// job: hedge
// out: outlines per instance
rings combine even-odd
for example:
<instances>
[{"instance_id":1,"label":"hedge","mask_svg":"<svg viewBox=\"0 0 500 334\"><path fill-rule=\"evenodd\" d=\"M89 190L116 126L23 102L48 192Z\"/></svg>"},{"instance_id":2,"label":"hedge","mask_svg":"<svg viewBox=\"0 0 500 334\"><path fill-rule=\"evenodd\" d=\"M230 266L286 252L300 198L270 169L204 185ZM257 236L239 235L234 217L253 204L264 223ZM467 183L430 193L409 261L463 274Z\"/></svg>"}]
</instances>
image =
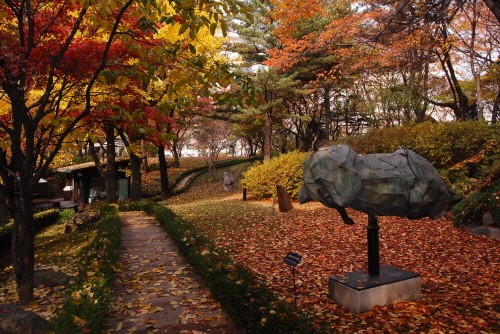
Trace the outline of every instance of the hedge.
<instances>
[{"instance_id":1,"label":"hedge","mask_svg":"<svg viewBox=\"0 0 500 334\"><path fill-rule=\"evenodd\" d=\"M493 218L494 224L496 227L500 227L500 180L496 179L492 183L485 186L474 192L469 196L455 205L452 210L455 220L455 225L460 227L469 226L478 226L482 225L482 217L485 212L490 212Z\"/></svg>"},{"instance_id":2,"label":"hedge","mask_svg":"<svg viewBox=\"0 0 500 334\"><path fill-rule=\"evenodd\" d=\"M60 216L60 211L56 209L52 209L34 214L35 232L39 231L45 227L55 224L59 220ZM0 232L0 251L4 251L10 249L12 244L12 231L13 223L11 222L1 227Z\"/></svg>"},{"instance_id":3,"label":"hedge","mask_svg":"<svg viewBox=\"0 0 500 334\"><path fill-rule=\"evenodd\" d=\"M119 258L121 235L121 226L116 207L111 205L103 205L100 209L100 219L96 235L91 244L81 251L81 261L79 265L79 273L77 281L68 292L62 309L51 322L52 330L56 333L103 333L112 298L112 293L116 268Z\"/></svg>"},{"instance_id":4,"label":"hedge","mask_svg":"<svg viewBox=\"0 0 500 334\"><path fill-rule=\"evenodd\" d=\"M437 169L448 168L455 164L467 159L484 149L492 139L500 143L500 124L489 125L485 122L475 121L454 121L456 122L437 123L425 122L409 126L391 127L380 129L372 129L365 135L344 138L339 141L350 145L353 150L360 154L381 153L390 153L401 147L410 149L421 155L431 162Z\"/></svg>"}]
</instances>

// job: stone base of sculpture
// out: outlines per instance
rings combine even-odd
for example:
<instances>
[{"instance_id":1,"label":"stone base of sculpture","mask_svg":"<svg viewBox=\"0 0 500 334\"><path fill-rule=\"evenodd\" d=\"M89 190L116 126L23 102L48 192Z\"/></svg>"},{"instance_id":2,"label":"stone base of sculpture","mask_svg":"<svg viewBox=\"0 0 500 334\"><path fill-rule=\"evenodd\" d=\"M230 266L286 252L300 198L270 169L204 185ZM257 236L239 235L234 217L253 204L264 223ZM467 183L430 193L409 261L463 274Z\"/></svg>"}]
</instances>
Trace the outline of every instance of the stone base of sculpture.
<instances>
[{"instance_id":1,"label":"stone base of sculpture","mask_svg":"<svg viewBox=\"0 0 500 334\"><path fill-rule=\"evenodd\" d=\"M347 307L353 311L358 313L370 310L377 305L383 306L402 301L414 300L421 297L421 279L419 274L408 271L402 270L392 266L380 266L380 277L373 277L362 271L357 271L345 274L341 276L332 276L329 280L329 298L334 300L339 304Z\"/></svg>"}]
</instances>

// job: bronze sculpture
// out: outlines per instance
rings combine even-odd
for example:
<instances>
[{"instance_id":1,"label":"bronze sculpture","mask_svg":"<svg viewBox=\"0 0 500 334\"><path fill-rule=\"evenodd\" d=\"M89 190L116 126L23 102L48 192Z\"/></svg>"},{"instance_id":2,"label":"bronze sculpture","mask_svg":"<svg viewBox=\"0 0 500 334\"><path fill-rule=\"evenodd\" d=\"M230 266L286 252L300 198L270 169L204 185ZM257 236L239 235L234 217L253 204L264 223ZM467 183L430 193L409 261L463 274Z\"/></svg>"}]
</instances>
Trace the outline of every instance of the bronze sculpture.
<instances>
[{"instance_id":1,"label":"bronze sculpture","mask_svg":"<svg viewBox=\"0 0 500 334\"><path fill-rule=\"evenodd\" d=\"M397 216L418 219L425 217L436 218L442 216L447 209L450 197L443 181L439 174L427 160L409 149L399 149L390 154L380 154L358 155L348 145L338 145L318 150L310 155L304 162L304 183L299 194L299 202L304 203L311 200L317 200L328 207L337 209L345 223L352 224L352 220L344 209L348 207L376 216Z\"/></svg>"}]
</instances>

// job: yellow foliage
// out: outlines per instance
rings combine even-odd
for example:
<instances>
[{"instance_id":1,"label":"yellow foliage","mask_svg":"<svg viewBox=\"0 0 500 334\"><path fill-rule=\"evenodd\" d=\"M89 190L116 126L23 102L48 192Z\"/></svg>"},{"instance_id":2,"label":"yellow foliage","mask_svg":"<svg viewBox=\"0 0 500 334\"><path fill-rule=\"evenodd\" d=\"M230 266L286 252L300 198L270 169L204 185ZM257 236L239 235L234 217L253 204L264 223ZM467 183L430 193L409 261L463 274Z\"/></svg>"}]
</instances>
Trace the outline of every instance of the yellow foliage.
<instances>
[{"instance_id":1,"label":"yellow foliage","mask_svg":"<svg viewBox=\"0 0 500 334\"><path fill-rule=\"evenodd\" d=\"M62 150L58 152L58 153L52 162L50 166L52 169L56 169L62 167L68 166L73 164L73 155L65 151Z\"/></svg>"}]
</instances>

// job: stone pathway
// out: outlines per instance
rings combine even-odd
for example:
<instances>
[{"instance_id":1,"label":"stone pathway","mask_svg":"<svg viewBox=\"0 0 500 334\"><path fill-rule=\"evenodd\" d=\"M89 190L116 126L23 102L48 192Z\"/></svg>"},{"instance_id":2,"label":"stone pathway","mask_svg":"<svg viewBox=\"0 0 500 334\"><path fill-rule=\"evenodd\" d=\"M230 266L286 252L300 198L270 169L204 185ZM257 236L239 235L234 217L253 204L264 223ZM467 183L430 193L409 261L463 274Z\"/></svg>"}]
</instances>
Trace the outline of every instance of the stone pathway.
<instances>
[{"instance_id":1,"label":"stone pathway","mask_svg":"<svg viewBox=\"0 0 500 334\"><path fill-rule=\"evenodd\" d=\"M241 333L221 309L219 303L213 299L201 279L179 254L175 245L160 225L156 219L147 215L143 212L128 212L119 214L122 222L122 245L120 259L121 267L117 275L113 301L107 328L107 333L184 333L188 334L215 333Z\"/></svg>"}]
</instances>

